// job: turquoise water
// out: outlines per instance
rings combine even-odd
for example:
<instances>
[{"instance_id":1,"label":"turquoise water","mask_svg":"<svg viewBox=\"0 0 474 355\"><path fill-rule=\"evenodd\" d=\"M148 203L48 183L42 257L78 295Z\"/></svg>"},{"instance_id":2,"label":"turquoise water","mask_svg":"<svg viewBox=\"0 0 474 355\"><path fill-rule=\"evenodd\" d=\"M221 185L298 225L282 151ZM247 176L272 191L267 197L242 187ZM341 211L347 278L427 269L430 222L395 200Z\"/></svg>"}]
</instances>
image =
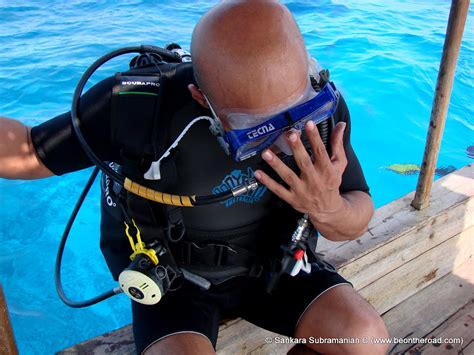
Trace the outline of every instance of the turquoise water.
<instances>
[{"instance_id":1,"label":"turquoise water","mask_svg":"<svg viewBox=\"0 0 474 355\"><path fill-rule=\"evenodd\" d=\"M385 168L394 164L420 164L449 10L449 1L340 1L285 1L294 14L300 26L310 53L331 70L332 78L343 93L350 108L353 122L353 144L361 161L377 207L415 189L417 174L401 175ZM143 43L162 45L174 40L187 47L195 21L215 2L202 0L188 3L175 1L31 1L15 2L0 0L0 115L18 119L29 125L37 124L69 109L72 93L81 74L99 56L118 47ZM82 171L65 176L30 182L0 180L0 280L4 286L19 348L22 354L47 354L129 323L131 318L127 299L122 295L87 309L71 309L62 304L55 292L53 275L55 255L61 232L90 171ZM95 186L78 218L65 254L64 279L66 293L81 299L114 286L98 249L99 191ZM473 69L474 38L471 8L462 44L438 167L461 167L472 162L465 149L474 144ZM96 81L118 70L125 70L128 62L116 61L95 77Z\"/></svg>"}]
</instances>

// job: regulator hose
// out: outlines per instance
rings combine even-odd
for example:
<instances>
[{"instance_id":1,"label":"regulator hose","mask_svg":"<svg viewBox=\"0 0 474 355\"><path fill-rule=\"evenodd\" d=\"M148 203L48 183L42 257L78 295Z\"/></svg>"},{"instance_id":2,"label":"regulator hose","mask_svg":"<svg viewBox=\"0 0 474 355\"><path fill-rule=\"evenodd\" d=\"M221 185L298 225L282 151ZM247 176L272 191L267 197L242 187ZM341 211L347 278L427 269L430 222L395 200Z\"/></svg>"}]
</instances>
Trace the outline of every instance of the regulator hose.
<instances>
[{"instance_id":1,"label":"regulator hose","mask_svg":"<svg viewBox=\"0 0 474 355\"><path fill-rule=\"evenodd\" d=\"M74 301L68 298L64 291L61 280L61 264L64 250L68 236L78 213L83 203L99 172L99 168L95 167L82 192L70 216L62 236L58 249L55 267L55 281L57 293L62 301L67 305L74 308L81 308L90 306L100 302L122 292L120 288L115 288L88 300L80 301Z\"/></svg>"}]
</instances>

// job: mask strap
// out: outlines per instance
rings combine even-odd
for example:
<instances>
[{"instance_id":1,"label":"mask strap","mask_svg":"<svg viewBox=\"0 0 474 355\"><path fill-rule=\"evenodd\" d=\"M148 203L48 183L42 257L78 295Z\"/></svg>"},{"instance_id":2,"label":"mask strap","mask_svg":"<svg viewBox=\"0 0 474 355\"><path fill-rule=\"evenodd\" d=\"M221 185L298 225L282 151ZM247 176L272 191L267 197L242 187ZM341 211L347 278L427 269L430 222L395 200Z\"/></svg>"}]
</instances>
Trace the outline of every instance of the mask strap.
<instances>
[{"instance_id":1,"label":"mask strap","mask_svg":"<svg viewBox=\"0 0 474 355\"><path fill-rule=\"evenodd\" d=\"M220 145L227 155L230 155L230 151L229 146L225 139L224 138L225 133L220 119L217 115L210 102L206 95L203 95L206 101L213 116L213 120L209 128L211 132L217 139Z\"/></svg>"},{"instance_id":2,"label":"mask strap","mask_svg":"<svg viewBox=\"0 0 474 355\"><path fill-rule=\"evenodd\" d=\"M208 105L213 117L213 121L214 121L211 126L210 129L213 134L217 136L221 135L222 137L224 134L224 132L221 121L217 115L210 102L206 95L203 95Z\"/></svg>"}]
</instances>

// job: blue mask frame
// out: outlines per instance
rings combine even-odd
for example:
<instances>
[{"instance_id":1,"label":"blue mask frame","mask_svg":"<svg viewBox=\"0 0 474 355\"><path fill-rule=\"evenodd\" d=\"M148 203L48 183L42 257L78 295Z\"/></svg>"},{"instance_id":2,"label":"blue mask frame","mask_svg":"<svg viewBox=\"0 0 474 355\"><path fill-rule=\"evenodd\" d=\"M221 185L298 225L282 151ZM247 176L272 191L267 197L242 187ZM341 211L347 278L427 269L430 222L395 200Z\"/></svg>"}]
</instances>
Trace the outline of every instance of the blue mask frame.
<instances>
[{"instance_id":1,"label":"blue mask frame","mask_svg":"<svg viewBox=\"0 0 474 355\"><path fill-rule=\"evenodd\" d=\"M333 83L328 82L315 97L304 103L267 119L266 121L256 126L244 129L238 129L227 131L221 131L221 135L228 149L229 154L238 162L249 158L269 147L277 140L279 136L290 129L303 130L306 122L310 120L317 124L328 119L333 115L337 108L339 100L339 94Z\"/></svg>"}]
</instances>

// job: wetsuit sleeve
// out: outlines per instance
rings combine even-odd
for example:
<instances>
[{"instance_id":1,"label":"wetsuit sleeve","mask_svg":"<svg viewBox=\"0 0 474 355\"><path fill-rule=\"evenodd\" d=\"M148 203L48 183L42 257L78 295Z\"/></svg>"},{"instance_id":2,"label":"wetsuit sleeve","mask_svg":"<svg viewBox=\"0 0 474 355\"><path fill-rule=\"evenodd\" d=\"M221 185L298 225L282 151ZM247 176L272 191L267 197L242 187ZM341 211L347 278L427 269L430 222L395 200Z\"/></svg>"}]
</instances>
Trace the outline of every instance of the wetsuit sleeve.
<instances>
[{"instance_id":1,"label":"wetsuit sleeve","mask_svg":"<svg viewBox=\"0 0 474 355\"><path fill-rule=\"evenodd\" d=\"M60 175L89 167L93 165L83 150L72 127L70 112L58 116L32 128L31 134L32 142L40 159L46 167L56 175ZM119 153L111 147L110 119L111 115L111 97L114 78L109 78L102 81L90 89L81 99L79 113L81 119L83 135L93 150L103 160L116 161Z\"/></svg>"},{"instance_id":2,"label":"wetsuit sleeve","mask_svg":"<svg viewBox=\"0 0 474 355\"><path fill-rule=\"evenodd\" d=\"M364 175L358 159L352 147L350 139L351 131L351 123L349 111L345 101L341 95L340 103L335 115L335 119L336 123L342 121L347 123L343 138L345 151L347 158L348 164L342 176L342 182L339 190L342 193L355 190L366 192L370 195L368 186Z\"/></svg>"}]
</instances>

